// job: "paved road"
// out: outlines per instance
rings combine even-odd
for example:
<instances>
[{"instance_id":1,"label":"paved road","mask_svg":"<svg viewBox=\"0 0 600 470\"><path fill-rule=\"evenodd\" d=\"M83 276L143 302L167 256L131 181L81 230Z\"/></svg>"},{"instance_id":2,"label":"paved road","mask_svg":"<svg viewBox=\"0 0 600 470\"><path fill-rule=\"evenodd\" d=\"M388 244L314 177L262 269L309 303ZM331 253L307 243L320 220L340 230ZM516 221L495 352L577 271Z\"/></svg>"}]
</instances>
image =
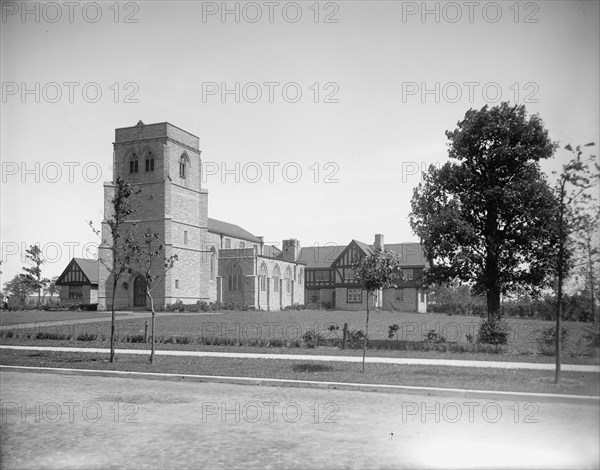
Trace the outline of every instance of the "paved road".
<instances>
[{"instance_id":1,"label":"paved road","mask_svg":"<svg viewBox=\"0 0 600 470\"><path fill-rule=\"evenodd\" d=\"M4 372L0 383L2 418L0 436L2 468L167 468L489 468L599 468L600 413L597 406L548 403L498 402L328 390L276 388L207 383L190 383Z\"/></svg>"},{"instance_id":2,"label":"paved road","mask_svg":"<svg viewBox=\"0 0 600 470\"><path fill-rule=\"evenodd\" d=\"M423 358L395 358L375 356L365 358L366 363L379 363L403 365L422 365L460 367L468 367L535 370L555 370L555 365L548 363L535 363L515 362L431 359ZM158 350L154 354L166 356L211 357L254 359L269 359L311 361L347 362L358 363L363 361L361 356L312 355L290 354L246 353L176 350ZM43 346L18 346L0 345L0 349L47 351L64 352L79 352L108 354L110 350L106 348L87 348ZM592 365L562 364L561 369L566 372L600 373L600 366ZM115 349L116 354L129 354L148 355L148 349Z\"/></svg>"}]
</instances>

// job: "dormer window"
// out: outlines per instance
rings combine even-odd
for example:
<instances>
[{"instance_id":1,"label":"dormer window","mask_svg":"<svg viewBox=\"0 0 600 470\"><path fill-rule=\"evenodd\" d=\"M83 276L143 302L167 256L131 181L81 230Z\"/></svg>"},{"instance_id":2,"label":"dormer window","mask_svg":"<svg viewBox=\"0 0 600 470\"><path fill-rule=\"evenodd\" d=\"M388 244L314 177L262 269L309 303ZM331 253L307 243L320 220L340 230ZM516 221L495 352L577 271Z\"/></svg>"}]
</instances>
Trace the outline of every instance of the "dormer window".
<instances>
[{"instance_id":1,"label":"dormer window","mask_svg":"<svg viewBox=\"0 0 600 470\"><path fill-rule=\"evenodd\" d=\"M129 168L130 174L137 173L138 173L139 167L138 157L136 153L132 153L129 160Z\"/></svg>"}]
</instances>

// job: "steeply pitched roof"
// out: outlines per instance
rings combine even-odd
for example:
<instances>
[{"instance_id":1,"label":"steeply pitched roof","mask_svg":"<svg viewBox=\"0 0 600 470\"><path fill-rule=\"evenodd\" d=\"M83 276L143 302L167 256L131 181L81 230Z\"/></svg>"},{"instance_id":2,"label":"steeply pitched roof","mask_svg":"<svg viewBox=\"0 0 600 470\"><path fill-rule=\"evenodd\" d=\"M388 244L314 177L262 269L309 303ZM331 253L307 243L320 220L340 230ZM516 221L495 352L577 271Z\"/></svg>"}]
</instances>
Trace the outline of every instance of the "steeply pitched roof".
<instances>
[{"instance_id":1,"label":"steeply pitched roof","mask_svg":"<svg viewBox=\"0 0 600 470\"><path fill-rule=\"evenodd\" d=\"M320 247L309 247L301 248L299 261L305 263L307 268L328 268L342 253L348 245L328 245ZM401 258L401 266L427 267L427 260L419 243L401 243L399 244L385 244L384 248L399 254ZM366 253L372 253L375 247L356 240L352 240Z\"/></svg>"},{"instance_id":2,"label":"steeply pitched roof","mask_svg":"<svg viewBox=\"0 0 600 470\"><path fill-rule=\"evenodd\" d=\"M58 283L61 283L63 278L73 263L76 263L80 268L84 275L87 277L91 284L98 284L99 280L99 265L97 260L92 260L81 258L73 258L69 263L63 272L58 279Z\"/></svg>"},{"instance_id":3,"label":"steeply pitched roof","mask_svg":"<svg viewBox=\"0 0 600 470\"><path fill-rule=\"evenodd\" d=\"M428 263L422 247L419 243L401 243L399 244L384 244L384 248L400 255L401 259L401 264L404 266L411 266L424 267L428 266Z\"/></svg>"},{"instance_id":4,"label":"steeply pitched roof","mask_svg":"<svg viewBox=\"0 0 600 470\"><path fill-rule=\"evenodd\" d=\"M280 250L276 247L272 245L264 245L263 247L262 256L263 256L274 259L282 259L282 251Z\"/></svg>"},{"instance_id":5,"label":"steeply pitched roof","mask_svg":"<svg viewBox=\"0 0 600 470\"><path fill-rule=\"evenodd\" d=\"M364 243L357 240L353 240L366 254L370 254L373 253L374 249L370 246L369 245Z\"/></svg>"},{"instance_id":6,"label":"steeply pitched roof","mask_svg":"<svg viewBox=\"0 0 600 470\"><path fill-rule=\"evenodd\" d=\"M74 258L74 259L88 278L92 284L97 284L99 281L99 264L98 260L92 260L81 258Z\"/></svg>"},{"instance_id":7,"label":"steeply pitched roof","mask_svg":"<svg viewBox=\"0 0 600 470\"><path fill-rule=\"evenodd\" d=\"M259 243L262 241L260 239L244 229L236 225L210 218L208 218L208 231L213 233L220 234L237 238L255 243Z\"/></svg>"},{"instance_id":8,"label":"steeply pitched roof","mask_svg":"<svg viewBox=\"0 0 600 470\"><path fill-rule=\"evenodd\" d=\"M347 246L335 245L324 245L326 246L310 247L305 247L301 248L298 261L302 263L305 263L307 268L328 268L336 260L346 247Z\"/></svg>"}]
</instances>

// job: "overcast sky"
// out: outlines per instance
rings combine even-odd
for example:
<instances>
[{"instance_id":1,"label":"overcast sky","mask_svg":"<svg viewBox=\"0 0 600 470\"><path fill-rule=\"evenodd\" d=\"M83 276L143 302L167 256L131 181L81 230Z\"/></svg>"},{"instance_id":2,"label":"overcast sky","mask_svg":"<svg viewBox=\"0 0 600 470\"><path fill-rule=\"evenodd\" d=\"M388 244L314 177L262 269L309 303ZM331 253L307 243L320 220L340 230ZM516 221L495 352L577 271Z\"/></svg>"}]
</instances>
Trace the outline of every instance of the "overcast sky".
<instances>
[{"instance_id":1,"label":"overcast sky","mask_svg":"<svg viewBox=\"0 0 600 470\"><path fill-rule=\"evenodd\" d=\"M84 245L98 242L85 221L102 221L103 181L111 179L114 128L167 121L200 137L205 185L209 192L209 217L235 223L271 243L294 237L305 247L332 242L346 245L352 238L372 244L375 232L384 234L386 243L416 241L408 222L412 190L420 181L420 170L447 159L445 130L454 129L467 110L506 100L525 104L529 113L539 113L554 140L565 143L599 142L599 33L599 2L428 2L422 12L422 2L362 1L314 2L230 2L224 12L222 2L153 2L37 3L3 2L1 33L2 115L1 132L2 187L1 192L2 284L21 270L25 246L38 242L51 262L45 266L44 276L59 275L72 256L85 256ZM549 173L569 156L564 151L542 166Z\"/></svg>"}]
</instances>

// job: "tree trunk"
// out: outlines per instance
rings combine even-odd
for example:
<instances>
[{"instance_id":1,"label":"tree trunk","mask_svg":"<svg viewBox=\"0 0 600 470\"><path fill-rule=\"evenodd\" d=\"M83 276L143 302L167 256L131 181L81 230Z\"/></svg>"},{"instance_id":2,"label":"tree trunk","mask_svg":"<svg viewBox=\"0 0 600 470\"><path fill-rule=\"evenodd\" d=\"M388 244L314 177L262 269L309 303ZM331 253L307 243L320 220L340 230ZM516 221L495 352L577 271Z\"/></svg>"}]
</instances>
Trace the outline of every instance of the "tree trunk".
<instances>
[{"instance_id":1,"label":"tree trunk","mask_svg":"<svg viewBox=\"0 0 600 470\"><path fill-rule=\"evenodd\" d=\"M562 277L562 273L559 269L558 280L558 284L557 299L558 303L557 307L556 324L555 347L556 351L555 352L555 383L559 384L561 372L561 326L562 304L562 285L563 281Z\"/></svg>"},{"instance_id":2,"label":"tree trunk","mask_svg":"<svg viewBox=\"0 0 600 470\"><path fill-rule=\"evenodd\" d=\"M114 343L115 341L115 305L116 289L118 281L115 276L113 283L113 286L111 308L111 324L110 347L110 354L109 359L110 363L114 363L115 353ZM114 276L114 269L113 271L113 278Z\"/></svg>"},{"instance_id":3,"label":"tree trunk","mask_svg":"<svg viewBox=\"0 0 600 470\"><path fill-rule=\"evenodd\" d=\"M150 300L152 317L151 318L151 337L152 339L151 344L151 348L150 363L154 363L155 347L155 311L153 299L150 293L148 292L147 294Z\"/></svg>"},{"instance_id":4,"label":"tree trunk","mask_svg":"<svg viewBox=\"0 0 600 470\"><path fill-rule=\"evenodd\" d=\"M488 320L492 318L498 318L500 311L500 291L498 286L494 285L488 289L487 294L487 302Z\"/></svg>"},{"instance_id":5,"label":"tree trunk","mask_svg":"<svg viewBox=\"0 0 600 470\"><path fill-rule=\"evenodd\" d=\"M589 244L589 239L588 242L588 251L589 273L590 286L591 308L592 320L594 327L597 322L595 309L594 280L594 275L593 268L594 270L594 265L591 252L592 248Z\"/></svg>"},{"instance_id":6,"label":"tree trunk","mask_svg":"<svg viewBox=\"0 0 600 470\"><path fill-rule=\"evenodd\" d=\"M368 334L369 316L369 306L370 294L367 290L367 304L366 321L365 334L363 344L363 348L362 369L362 373L364 373L365 369L365 364L366 350Z\"/></svg>"}]
</instances>

